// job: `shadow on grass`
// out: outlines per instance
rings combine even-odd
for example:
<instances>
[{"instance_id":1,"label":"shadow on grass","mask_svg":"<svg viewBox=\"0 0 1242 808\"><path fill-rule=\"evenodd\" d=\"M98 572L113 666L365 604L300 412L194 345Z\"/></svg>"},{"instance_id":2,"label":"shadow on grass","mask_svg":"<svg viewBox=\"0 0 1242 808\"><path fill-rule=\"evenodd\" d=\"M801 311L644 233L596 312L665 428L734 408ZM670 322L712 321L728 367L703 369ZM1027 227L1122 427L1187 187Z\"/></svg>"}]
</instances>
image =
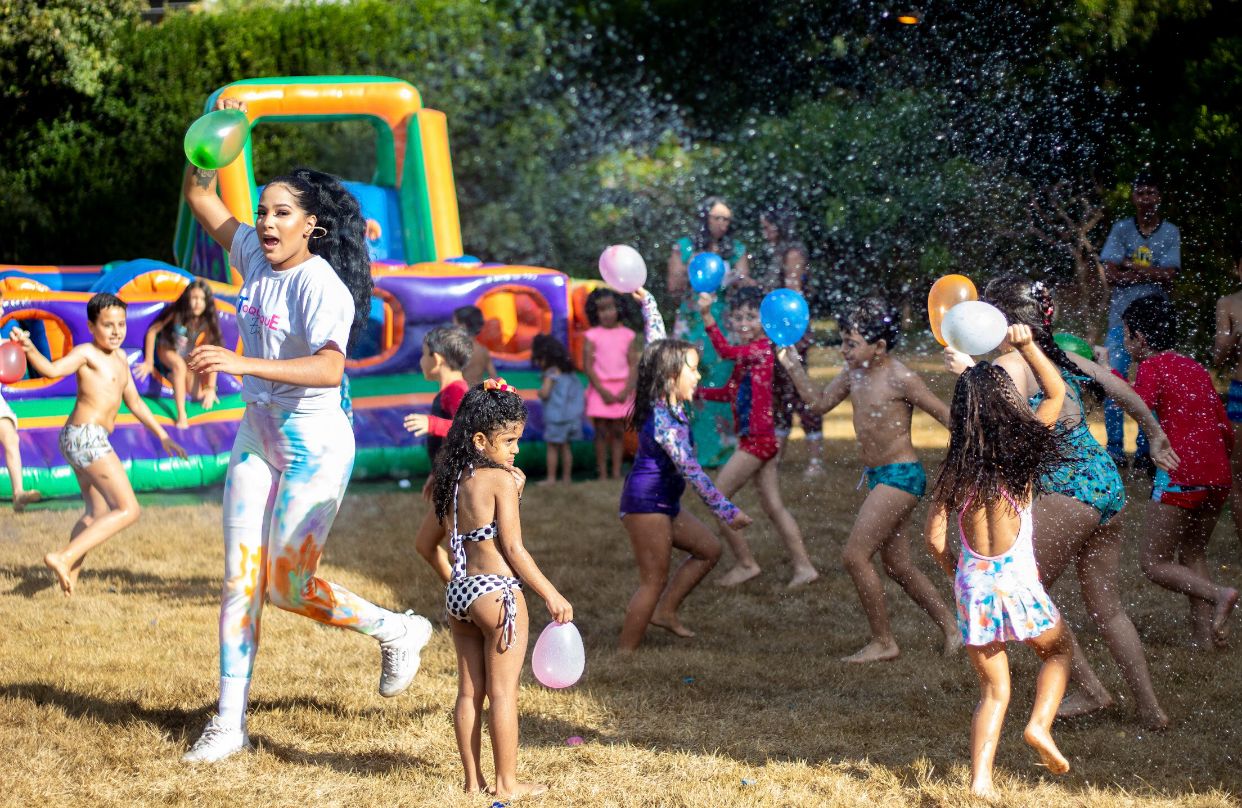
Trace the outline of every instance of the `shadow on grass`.
<instances>
[{"instance_id":1,"label":"shadow on grass","mask_svg":"<svg viewBox=\"0 0 1242 808\"><path fill-rule=\"evenodd\" d=\"M163 577L122 568L94 568L88 567L83 570L79 579L79 587L97 588L103 585L114 591L123 591L127 594L156 596L161 598L185 601L206 601L217 602L219 598L219 578L211 576ZM42 564L21 566L0 566L0 577L17 578L17 584L5 594L31 597L37 593L57 586L53 573Z\"/></svg>"},{"instance_id":2,"label":"shadow on grass","mask_svg":"<svg viewBox=\"0 0 1242 808\"><path fill-rule=\"evenodd\" d=\"M134 700L109 700L41 683L26 682L0 685L0 699L23 700L42 707L54 707L71 719L93 721L122 727L136 720L153 726L188 748L214 711L213 703L194 710L176 708L147 709ZM380 749L363 752L306 752L295 747L274 742L264 736L256 735L251 738L265 751L285 762L300 765L328 767L343 773L380 774L416 766L428 767L434 764L421 758ZM365 720L372 715L380 713L379 709L343 709L340 705L310 697L294 697L252 703L251 716L266 710L286 711L304 708L352 719ZM413 716L434 712L429 708L410 711Z\"/></svg>"}]
</instances>

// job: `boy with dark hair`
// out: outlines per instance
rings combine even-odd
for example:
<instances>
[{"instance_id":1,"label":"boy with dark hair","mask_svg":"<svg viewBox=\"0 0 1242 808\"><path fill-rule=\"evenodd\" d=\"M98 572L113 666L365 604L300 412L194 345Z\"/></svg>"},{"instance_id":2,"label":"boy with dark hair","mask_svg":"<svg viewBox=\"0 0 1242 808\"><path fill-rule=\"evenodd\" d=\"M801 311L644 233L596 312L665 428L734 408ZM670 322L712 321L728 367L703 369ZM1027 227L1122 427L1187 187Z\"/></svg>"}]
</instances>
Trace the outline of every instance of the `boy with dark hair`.
<instances>
[{"instance_id":1,"label":"boy with dark hair","mask_svg":"<svg viewBox=\"0 0 1242 808\"><path fill-rule=\"evenodd\" d=\"M404 418L404 427L416 436L426 435L426 447L430 463L434 470L436 456L452 422L453 417L470 387L463 377L463 370L469 362L476 345L465 329L455 326L441 326L431 329L424 337L420 368L424 377L438 384L439 390L433 399L429 415L411 413ZM449 581L452 571L447 552L441 544L444 537L443 528L435 516L434 509L428 509L416 534L416 550L433 568L445 583ZM423 498L430 502L434 486L434 477L430 473L422 491Z\"/></svg>"},{"instance_id":2,"label":"boy with dark hair","mask_svg":"<svg viewBox=\"0 0 1242 808\"><path fill-rule=\"evenodd\" d=\"M85 503L85 512L71 530L69 544L59 552L48 552L43 563L54 572L65 595L72 595L86 554L138 520L140 509L126 474L108 439L114 428L122 400L137 419L156 436L167 453L184 459L187 453L167 435L137 391L122 344L127 332L126 303L109 293L97 293L87 303L87 316L92 342L77 345L64 356L51 362L34 346L27 331L15 330L12 335L22 343L30 367L46 378L59 378L75 372L78 390L75 405L60 433L59 447L74 472Z\"/></svg>"},{"instance_id":3,"label":"boy with dark hair","mask_svg":"<svg viewBox=\"0 0 1242 808\"><path fill-rule=\"evenodd\" d=\"M845 369L817 396L796 352L784 349L778 354L801 396L815 412L826 413L849 398L853 412L853 422L869 492L859 512L843 552L843 562L854 583L869 624L871 641L843 662L862 663L891 660L901 654L891 628L882 581L871 561L879 551L886 571L933 620L944 634L943 652L947 657L962 647L954 615L931 582L910 559L908 539L901 529L925 492L927 478L911 442L911 417L915 406L948 427L949 407L929 390L921 378L889 353L901 335L899 314L882 300L871 298L858 303L839 320Z\"/></svg>"},{"instance_id":4,"label":"boy with dark hair","mask_svg":"<svg viewBox=\"0 0 1242 808\"><path fill-rule=\"evenodd\" d=\"M781 536L794 568L787 588L802 586L819 577L807 553L799 526L781 499L778 476L780 444L776 436L772 405L774 358L773 345L762 330L758 311L764 293L756 287L742 287L732 294L730 304L730 330L742 344L732 346L722 334L711 311L714 296L705 293L698 296L698 306L711 343L721 358L735 363L729 381L721 388L699 387L697 395L704 400L728 402L732 405L739 445L717 477L716 486L726 498L732 498L751 478L755 480L763 509ZM718 519L722 531L735 555L735 566L717 582L722 586L735 586L758 575L760 568L742 534Z\"/></svg>"},{"instance_id":5,"label":"boy with dark hair","mask_svg":"<svg viewBox=\"0 0 1242 808\"><path fill-rule=\"evenodd\" d=\"M472 387L486 378L491 378L497 375L489 349L477 339L485 324L483 312L477 306L469 305L456 308L453 314L453 323L467 332L473 340L474 350L463 370L464 377L468 385Z\"/></svg>"},{"instance_id":6,"label":"boy with dark hair","mask_svg":"<svg viewBox=\"0 0 1242 808\"><path fill-rule=\"evenodd\" d=\"M1238 600L1238 590L1212 583L1205 554L1209 539L1231 490L1230 454L1235 436L1209 373L1195 361L1173 350L1176 340L1175 315L1171 304L1161 296L1148 296L1132 302L1122 314L1126 349L1139 364L1134 388L1159 421L1180 461L1172 472L1157 471L1153 484L1151 514L1147 522L1147 538L1141 554L1141 567L1150 580L1170 590L1189 596L1193 629L1192 643L1208 650L1225 642L1225 625Z\"/></svg>"}]
</instances>

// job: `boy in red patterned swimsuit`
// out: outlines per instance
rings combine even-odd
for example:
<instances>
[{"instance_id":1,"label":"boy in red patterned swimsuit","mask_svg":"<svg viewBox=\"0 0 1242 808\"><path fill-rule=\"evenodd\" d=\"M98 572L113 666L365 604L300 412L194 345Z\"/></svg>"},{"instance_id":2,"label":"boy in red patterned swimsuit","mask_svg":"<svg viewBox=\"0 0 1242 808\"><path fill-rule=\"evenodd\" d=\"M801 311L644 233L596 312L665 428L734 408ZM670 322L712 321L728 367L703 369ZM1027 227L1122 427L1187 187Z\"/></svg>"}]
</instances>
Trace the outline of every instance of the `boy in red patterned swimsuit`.
<instances>
[{"instance_id":1,"label":"boy in red patterned swimsuit","mask_svg":"<svg viewBox=\"0 0 1242 808\"><path fill-rule=\"evenodd\" d=\"M755 479L762 507L784 541L794 571L787 587L794 588L816 580L818 574L807 554L799 526L781 499L778 474L780 446L772 414L772 395L774 364L774 347L762 330L758 313L763 293L756 287L743 287L734 292L730 308L731 330L740 340L740 345L730 345L719 329L710 309L715 297L700 293L698 305L711 342L721 358L735 363L729 380L723 388L699 388L698 397L707 400L728 402L732 405L739 446L719 474L715 485L726 498L732 498L750 479ZM761 571L743 535L722 522L719 526L735 557L735 566L717 582L722 586L734 586L757 576Z\"/></svg>"}]
</instances>

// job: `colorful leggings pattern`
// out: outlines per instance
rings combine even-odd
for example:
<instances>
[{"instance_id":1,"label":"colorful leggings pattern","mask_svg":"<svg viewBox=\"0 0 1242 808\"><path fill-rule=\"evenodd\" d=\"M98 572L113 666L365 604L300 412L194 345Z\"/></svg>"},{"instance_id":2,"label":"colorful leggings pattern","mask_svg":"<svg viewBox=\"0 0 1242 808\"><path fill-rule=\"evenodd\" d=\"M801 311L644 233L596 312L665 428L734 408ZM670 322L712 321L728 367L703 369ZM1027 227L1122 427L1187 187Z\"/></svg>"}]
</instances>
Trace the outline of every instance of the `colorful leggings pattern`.
<instances>
[{"instance_id":1,"label":"colorful leggings pattern","mask_svg":"<svg viewBox=\"0 0 1242 808\"><path fill-rule=\"evenodd\" d=\"M352 470L355 449L353 434L343 409L312 413L291 413L274 406L248 405L232 450L224 491L225 572L219 628L221 676L249 678L256 658L264 596L279 608L306 616L323 623L372 635L392 613L314 575Z\"/></svg>"}]
</instances>

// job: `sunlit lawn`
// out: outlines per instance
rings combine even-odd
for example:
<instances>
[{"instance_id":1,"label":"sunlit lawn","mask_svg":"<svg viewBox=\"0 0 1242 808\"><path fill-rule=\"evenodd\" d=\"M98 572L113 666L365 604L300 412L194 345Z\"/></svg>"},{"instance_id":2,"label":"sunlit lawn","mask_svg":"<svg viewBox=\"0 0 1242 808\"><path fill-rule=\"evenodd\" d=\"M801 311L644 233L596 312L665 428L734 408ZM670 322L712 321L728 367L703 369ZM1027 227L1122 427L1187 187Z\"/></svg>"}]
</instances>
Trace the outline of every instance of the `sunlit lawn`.
<instances>
[{"instance_id":1,"label":"sunlit lawn","mask_svg":"<svg viewBox=\"0 0 1242 808\"><path fill-rule=\"evenodd\" d=\"M567 489L531 489L523 505L525 535L542 568L572 601L589 653L586 676L570 691L548 691L527 675L521 696L521 773L554 786L541 805L662 806L965 805L969 722L977 690L965 658L943 660L933 624L891 584L890 603L903 656L893 663L857 669L836 662L866 641L865 622L838 555L861 499L848 414L842 410L826 426L829 476L811 485L801 480L805 443L791 443L784 489L824 578L794 595L782 590L787 571L773 531L762 520L749 532L765 574L734 592L706 584L687 601L683 618L700 636L685 642L654 630L642 652L627 660L611 650L635 577L628 541L616 518L619 483L584 482ZM0 606L8 623L0 648L0 805L489 805L490 799L462 796L450 712L457 683L448 631L438 628L413 688L395 701L375 694L380 654L369 640L269 608L266 614L249 726L260 751L213 767L189 768L178 761L214 708L217 674L216 620L222 559L219 503L155 498L137 526L90 557L76 596L63 599L37 559L62 542L77 513L57 506L0 518ZM1040 770L1019 737L1036 667L1032 655L1014 648L1015 695L997 763L1004 805L1233 805L1241 788L1238 727L1242 727L1242 657L1237 650L1193 655L1184 650L1185 602L1140 579L1134 536L1127 549L1123 586L1173 727L1156 735L1138 729L1120 677L1083 613L1070 577L1052 590L1120 704L1096 717L1057 725L1058 739L1075 769L1059 780ZM424 506L416 492L385 484L355 486L346 500L322 566L324 575L385 605L437 614L443 591L412 550L412 529ZM1238 546L1224 518L1210 550L1224 577L1237 583ZM941 455L945 432L919 417L915 437L929 468ZM1140 525L1144 488L1135 482L1125 523L1132 536ZM535 633L547 620L542 605L532 603ZM740 502L753 515L762 511L749 491ZM915 557L933 571L915 535ZM948 599L949 581L935 576Z\"/></svg>"}]
</instances>

